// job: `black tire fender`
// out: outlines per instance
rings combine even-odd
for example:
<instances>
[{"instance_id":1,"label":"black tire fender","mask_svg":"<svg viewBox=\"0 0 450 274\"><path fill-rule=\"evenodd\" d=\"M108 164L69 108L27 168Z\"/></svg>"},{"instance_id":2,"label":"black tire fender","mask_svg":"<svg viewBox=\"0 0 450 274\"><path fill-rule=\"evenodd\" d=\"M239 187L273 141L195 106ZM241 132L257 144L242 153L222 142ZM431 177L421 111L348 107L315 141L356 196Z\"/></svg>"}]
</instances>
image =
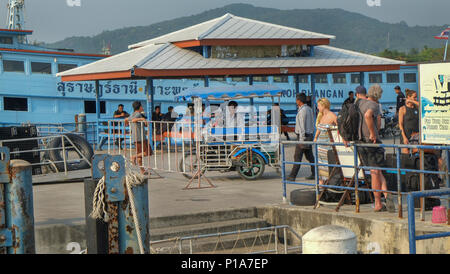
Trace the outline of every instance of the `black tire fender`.
<instances>
[{"instance_id":1,"label":"black tire fender","mask_svg":"<svg viewBox=\"0 0 450 274\"><path fill-rule=\"evenodd\" d=\"M297 189L290 192L290 201L293 205L304 206L311 206L315 205L316 201L316 191L314 190L301 189Z\"/></svg>"},{"instance_id":2,"label":"black tire fender","mask_svg":"<svg viewBox=\"0 0 450 274\"><path fill-rule=\"evenodd\" d=\"M47 154L50 160L54 162L59 162L55 164L59 171L64 170L64 166L62 154L62 137L54 137L48 144L48 149L50 149ZM87 159L88 159L90 162L94 154L92 147L87 141L86 139L79 135L71 133L68 133L63 135L65 135L83 155ZM90 168L90 164L84 160L80 157L81 161L72 163L67 163L67 170L77 170L86 169ZM64 146L68 147L73 145L64 137Z\"/></svg>"}]
</instances>

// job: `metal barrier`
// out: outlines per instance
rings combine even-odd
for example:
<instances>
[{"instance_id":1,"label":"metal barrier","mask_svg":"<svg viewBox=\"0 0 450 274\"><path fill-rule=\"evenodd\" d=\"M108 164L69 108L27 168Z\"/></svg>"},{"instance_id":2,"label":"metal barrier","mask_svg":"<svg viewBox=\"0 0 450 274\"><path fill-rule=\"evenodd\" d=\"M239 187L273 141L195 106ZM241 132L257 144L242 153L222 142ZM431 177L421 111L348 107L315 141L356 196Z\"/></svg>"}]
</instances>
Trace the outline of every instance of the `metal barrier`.
<instances>
[{"instance_id":1,"label":"metal barrier","mask_svg":"<svg viewBox=\"0 0 450 274\"><path fill-rule=\"evenodd\" d=\"M31 167L28 162L21 160L10 160L9 149L4 147L0 147L0 254L35 254L34 221L33 197Z\"/></svg>"},{"instance_id":2,"label":"metal barrier","mask_svg":"<svg viewBox=\"0 0 450 274\"><path fill-rule=\"evenodd\" d=\"M342 143L326 143L302 141L298 142L288 141L284 141L281 148L282 168L283 202L287 202L286 189L286 184L310 186L315 188L316 194L316 201L319 200L319 188L330 189L337 189L351 191L355 191L355 201L356 212L359 213L359 198L358 191L379 192L389 193L398 195L398 217L402 219L402 196L408 195L408 216L410 240L410 249L411 253L415 253L415 240L425 239L450 236L450 233L441 233L432 235L420 236L415 236L414 215L414 197L421 197L421 202L420 213L422 221L424 221L425 200L422 198L438 195L447 195L447 204L450 208L450 178L448 169L450 165L450 146L414 145L369 144L353 143L351 145L354 154L353 165L347 164L326 164L318 163L318 146L346 146ZM343 168L354 168L354 182L359 182L359 170L380 170L393 171L397 173L397 191L380 190L369 188L359 188L357 183L353 187L330 185L323 185L319 184L318 168L321 166ZM447 171L432 171L423 169L423 162L420 169L411 169L401 168L401 148L424 150L441 150L445 151L447 160ZM401 172L409 172L420 173L422 177L425 174L442 174L446 176L446 188L438 190L430 190L424 191L424 179L421 180L420 189L423 191L415 192L401 192ZM376 167L360 165L358 159L358 147L374 147L391 148L396 151L396 158L397 168L381 167ZM285 147L287 144L296 144L311 145L316 156L314 163L297 162L284 160L286 156ZM286 181L286 164L297 164L310 166L314 166L315 170L315 183Z\"/></svg>"},{"instance_id":3,"label":"metal barrier","mask_svg":"<svg viewBox=\"0 0 450 274\"><path fill-rule=\"evenodd\" d=\"M65 175L69 170L68 165L82 162L85 163L87 168L91 168L91 156L84 153L77 147L68 135L51 135L38 137L16 139L0 140L0 147L2 147L23 142L33 142L38 146L31 149L16 149L10 152L11 158L14 158L14 155L29 154L37 160L30 164L32 168L45 166L50 168L53 172L60 172L64 171ZM48 154L52 151L61 151L61 159L52 159ZM55 141L55 139L60 139L60 144L53 147L49 147L50 142ZM76 155L76 159L69 159Z\"/></svg>"},{"instance_id":4,"label":"metal barrier","mask_svg":"<svg viewBox=\"0 0 450 274\"><path fill-rule=\"evenodd\" d=\"M446 175L446 187L450 189L450 179L448 169L445 171L434 171L419 169L411 169L401 168L401 149L404 148L424 150L444 150L447 157L447 162L449 162L450 146L415 145L376 144L371 144L353 143L350 145L352 148L354 156L353 157L353 165L347 164L324 164L318 163L318 157L315 157L315 162L313 163L286 161L285 158L285 145L290 144L294 144L311 145L316 156L318 150L318 146L346 146L342 143L327 143L303 141L304 142L287 141L283 141L281 149L282 167L283 201L287 201L286 192L286 185L289 184L311 186L315 187L317 198L319 194L319 188L331 188L345 190L355 191L356 203L356 212L359 212L359 201L358 191L381 192L396 194L398 195L399 216L401 219L402 205L402 195L407 195L409 192L401 192L401 172L411 172L425 174L442 174ZM320 185L318 175L318 166L345 168L353 168L354 172L355 182L359 182L359 170L381 170L397 172L397 191L378 190L366 188L364 189L358 188L358 183L353 187L338 186L330 185ZM396 158L397 168L380 167L376 167L360 165L358 159L358 147L372 147L391 148L396 150ZM289 164L314 166L315 170L315 183L286 181L286 171L285 173L286 164Z\"/></svg>"},{"instance_id":5,"label":"metal barrier","mask_svg":"<svg viewBox=\"0 0 450 274\"><path fill-rule=\"evenodd\" d=\"M151 251L152 254L178 253L178 254L221 253L233 254L235 250L239 250L239 254L261 254L274 253L276 254L301 253L301 245L289 246L296 242L301 242L301 236L296 233L290 226L284 225L276 226L243 230L229 232L215 233L202 235L181 237L174 238L155 241L150 241ZM253 239L251 237L243 238L247 234L256 234ZM212 238L216 240L207 242ZM281 238L283 243L278 243Z\"/></svg>"},{"instance_id":6,"label":"metal barrier","mask_svg":"<svg viewBox=\"0 0 450 274\"><path fill-rule=\"evenodd\" d=\"M279 166L279 133L277 127L265 126L225 128L206 125L198 125L190 119L175 122L163 121L141 122L131 124L126 120L108 120L107 133L100 134L108 145L108 154L120 154L129 159L144 170L151 170L182 173L188 178L200 177L206 170L217 170L226 171L231 169L236 163L236 158L244 153L251 158L252 153L259 154L264 159L265 163L271 166Z\"/></svg>"},{"instance_id":7,"label":"metal barrier","mask_svg":"<svg viewBox=\"0 0 450 274\"><path fill-rule=\"evenodd\" d=\"M408 219L409 241L409 246L410 254L416 254L416 240L422 240L435 238L446 237L450 237L450 232L435 233L431 234L421 235L416 235L415 222L414 199L420 197L425 197L446 195L450 195L450 189L442 189L438 190L430 190L414 192L408 193Z\"/></svg>"}]
</instances>

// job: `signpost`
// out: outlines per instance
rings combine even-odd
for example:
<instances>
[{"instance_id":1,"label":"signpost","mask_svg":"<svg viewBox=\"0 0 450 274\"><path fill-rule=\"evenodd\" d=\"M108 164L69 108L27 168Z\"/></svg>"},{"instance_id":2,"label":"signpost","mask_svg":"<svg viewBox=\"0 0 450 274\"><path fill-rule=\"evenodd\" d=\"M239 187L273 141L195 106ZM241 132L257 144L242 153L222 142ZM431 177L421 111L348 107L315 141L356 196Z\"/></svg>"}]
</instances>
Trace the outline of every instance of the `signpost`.
<instances>
[{"instance_id":1,"label":"signpost","mask_svg":"<svg viewBox=\"0 0 450 274\"><path fill-rule=\"evenodd\" d=\"M446 145L450 144L450 63L443 63L419 64L419 86L420 106L421 143Z\"/></svg>"},{"instance_id":2,"label":"signpost","mask_svg":"<svg viewBox=\"0 0 450 274\"><path fill-rule=\"evenodd\" d=\"M444 62L438 63L421 64L418 66L419 76L420 119L420 144L433 144L446 145L450 144L450 63ZM424 170L424 151L420 148L420 169ZM424 219L424 199L420 199L421 216L422 222ZM420 173L420 191L424 191L424 174Z\"/></svg>"}]
</instances>

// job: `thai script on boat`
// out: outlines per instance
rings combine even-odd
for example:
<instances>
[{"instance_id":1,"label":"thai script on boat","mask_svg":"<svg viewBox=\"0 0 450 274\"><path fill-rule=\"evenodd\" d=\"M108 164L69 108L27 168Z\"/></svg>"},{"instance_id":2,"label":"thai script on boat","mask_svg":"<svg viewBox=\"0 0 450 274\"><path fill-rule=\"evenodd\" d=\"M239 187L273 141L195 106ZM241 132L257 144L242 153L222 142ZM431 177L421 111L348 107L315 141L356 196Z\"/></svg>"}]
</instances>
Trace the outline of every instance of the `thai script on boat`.
<instances>
[{"instance_id":1,"label":"thai script on boat","mask_svg":"<svg viewBox=\"0 0 450 274\"><path fill-rule=\"evenodd\" d=\"M137 88L139 87L137 81L132 81L127 84L113 84L109 81L105 83L99 83L99 95L101 96L103 93L108 94L112 93L113 94L137 94L139 90L139 92L143 92L145 90L141 87ZM73 93L73 92L84 93L95 93L95 83L88 83L82 82L78 83L66 82L58 82L57 85L57 90L63 94L63 97L66 92Z\"/></svg>"},{"instance_id":2,"label":"thai script on boat","mask_svg":"<svg viewBox=\"0 0 450 274\"><path fill-rule=\"evenodd\" d=\"M105 83L99 83L99 94L100 98L103 94L137 94L145 91L145 86L139 86L137 81L132 81L127 84L112 83L109 81ZM66 93L95 93L95 83L78 82L80 83L66 82L58 82L57 85L57 89L64 97ZM183 91L189 88L185 86L167 86L159 85L154 87L154 95L167 96L171 95L175 96L179 94Z\"/></svg>"}]
</instances>

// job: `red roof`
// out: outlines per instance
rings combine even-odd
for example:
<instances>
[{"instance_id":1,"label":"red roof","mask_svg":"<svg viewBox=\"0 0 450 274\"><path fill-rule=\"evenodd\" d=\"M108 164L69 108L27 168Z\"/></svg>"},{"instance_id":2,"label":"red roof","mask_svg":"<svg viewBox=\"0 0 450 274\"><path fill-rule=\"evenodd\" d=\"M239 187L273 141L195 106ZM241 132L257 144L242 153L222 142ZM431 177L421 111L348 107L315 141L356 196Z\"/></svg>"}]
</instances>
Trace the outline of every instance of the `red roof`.
<instances>
[{"instance_id":1,"label":"red roof","mask_svg":"<svg viewBox=\"0 0 450 274\"><path fill-rule=\"evenodd\" d=\"M18 52L27 53L49 54L50 55L60 55L77 56L94 57L98 57L103 58L110 57L110 55L93 54L75 53L69 52L49 51L28 50L20 49L0 48L0 51Z\"/></svg>"}]
</instances>

